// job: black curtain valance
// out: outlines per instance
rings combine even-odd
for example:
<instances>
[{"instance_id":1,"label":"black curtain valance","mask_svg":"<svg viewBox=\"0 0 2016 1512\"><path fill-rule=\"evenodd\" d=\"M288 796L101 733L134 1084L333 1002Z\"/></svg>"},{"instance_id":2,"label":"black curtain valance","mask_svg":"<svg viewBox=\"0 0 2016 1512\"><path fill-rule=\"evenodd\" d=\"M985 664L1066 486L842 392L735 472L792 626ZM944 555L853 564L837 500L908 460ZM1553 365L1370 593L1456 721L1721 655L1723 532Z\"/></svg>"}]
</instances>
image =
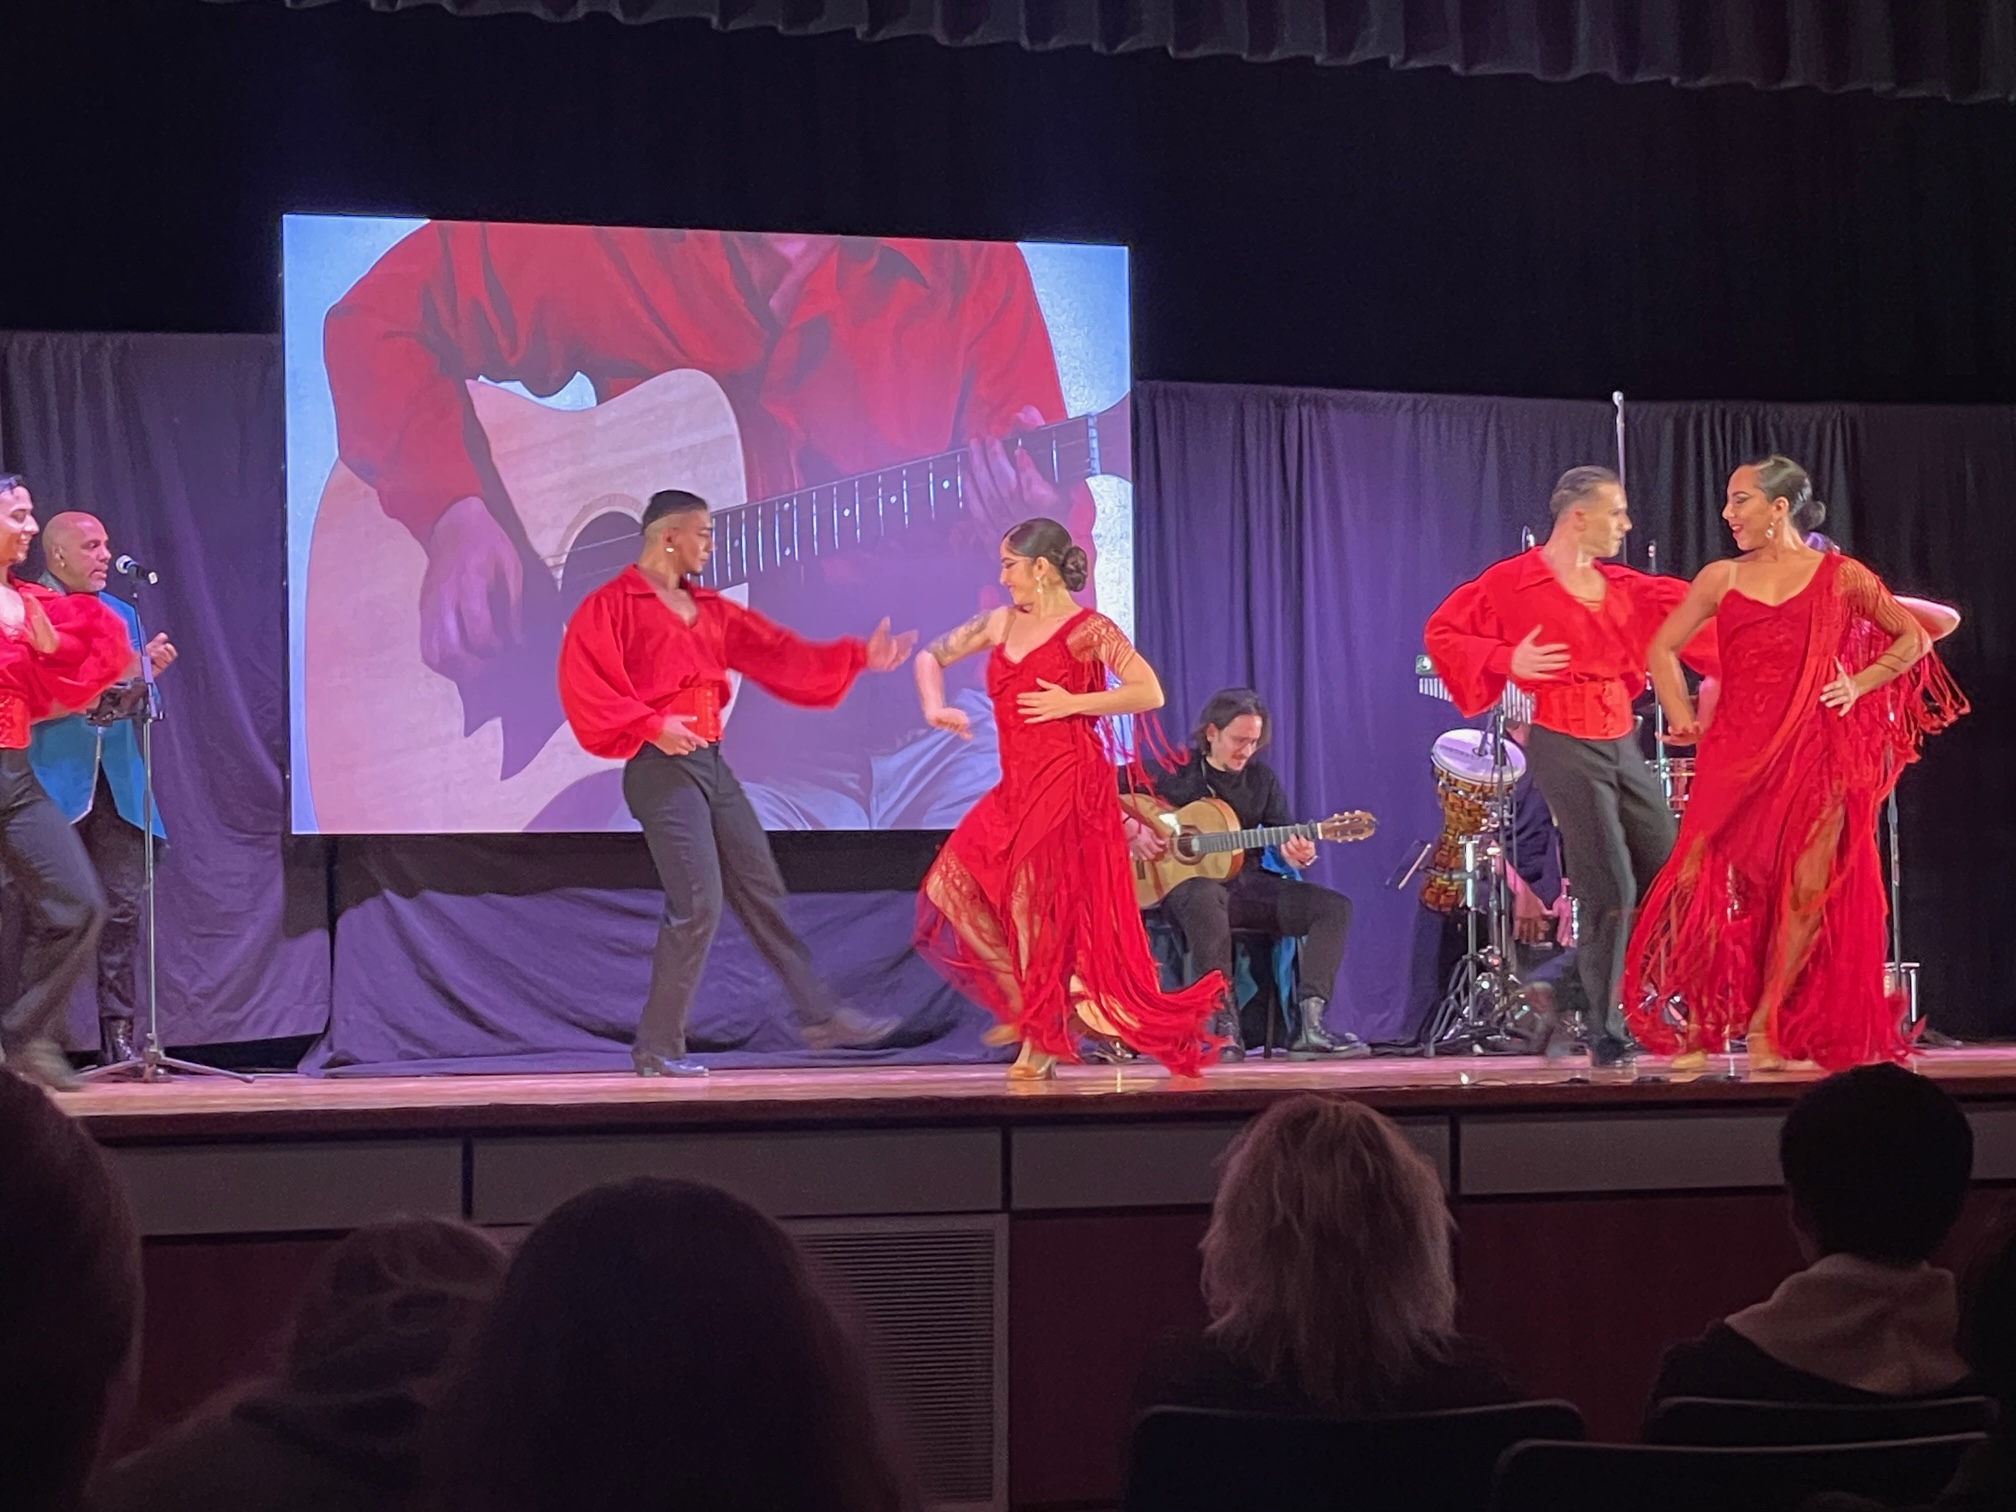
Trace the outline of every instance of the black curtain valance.
<instances>
[{"instance_id":1,"label":"black curtain valance","mask_svg":"<svg viewBox=\"0 0 2016 1512\"><path fill-rule=\"evenodd\" d=\"M1160 48L1177 57L1232 55L1251 61L1310 59L1335 65L1382 61L1394 67L1441 67L1463 74L1517 74L1553 81L1597 76L1621 83L1744 84L1763 89L1803 87L1971 102L2016 100L2016 0L361 0L381 12L433 6L460 15L526 14L557 21L604 16L631 23L700 18L722 29L764 27L787 33L851 32L866 40L925 35L949 45L1014 43L1033 50L1082 46L1106 53ZM294 8L358 0L281 0Z\"/></svg>"}]
</instances>

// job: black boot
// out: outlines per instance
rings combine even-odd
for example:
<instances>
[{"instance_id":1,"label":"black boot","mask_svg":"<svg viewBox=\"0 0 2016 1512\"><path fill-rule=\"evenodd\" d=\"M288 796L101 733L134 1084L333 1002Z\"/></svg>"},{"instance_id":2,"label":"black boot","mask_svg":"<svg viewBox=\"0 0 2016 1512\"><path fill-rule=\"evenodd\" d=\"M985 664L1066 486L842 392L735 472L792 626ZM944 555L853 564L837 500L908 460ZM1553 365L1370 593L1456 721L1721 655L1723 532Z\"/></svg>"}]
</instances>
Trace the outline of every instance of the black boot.
<instances>
[{"instance_id":1,"label":"black boot","mask_svg":"<svg viewBox=\"0 0 2016 1512\"><path fill-rule=\"evenodd\" d=\"M1307 1060L1321 1058L1359 1058L1370 1054L1370 1048L1356 1036L1347 1032L1333 1038L1322 1025L1327 1000L1311 994L1302 998L1295 1008L1288 1053L1290 1060Z\"/></svg>"},{"instance_id":2,"label":"black boot","mask_svg":"<svg viewBox=\"0 0 2016 1512\"><path fill-rule=\"evenodd\" d=\"M138 1059L135 1048L133 1020L127 1018L116 1017L100 1020L101 1035L100 1066L106 1066L128 1063Z\"/></svg>"},{"instance_id":3,"label":"black boot","mask_svg":"<svg viewBox=\"0 0 2016 1512\"><path fill-rule=\"evenodd\" d=\"M1223 1006L1206 1022L1206 1033L1225 1041L1218 1052L1220 1063L1234 1063L1243 1061L1247 1055L1238 1009L1229 1005Z\"/></svg>"}]
</instances>

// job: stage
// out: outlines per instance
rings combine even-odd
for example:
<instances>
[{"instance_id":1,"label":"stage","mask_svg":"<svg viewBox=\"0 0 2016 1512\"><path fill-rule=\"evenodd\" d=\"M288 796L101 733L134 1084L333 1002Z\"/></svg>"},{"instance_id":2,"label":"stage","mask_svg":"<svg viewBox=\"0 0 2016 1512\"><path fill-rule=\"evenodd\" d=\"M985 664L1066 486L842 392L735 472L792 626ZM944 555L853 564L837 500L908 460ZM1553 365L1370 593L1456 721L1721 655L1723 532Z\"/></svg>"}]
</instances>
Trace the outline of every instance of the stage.
<instances>
[{"instance_id":1,"label":"stage","mask_svg":"<svg viewBox=\"0 0 2016 1512\"><path fill-rule=\"evenodd\" d=\"M1742 1056L1720 1059L1704 1072L1671 1073L1662 1059L1647 1056L1628 1069L1592 1070L1584 1057L1553 1062L1518 1056L1376 1057L1335 1063L1290 1061L1278 1055L1212 1069L1200 1079L1174 1078L1152 1065L1063 1067L1054 1081L1009 1081L1002 1066L735 1070L689 1081L646 1079L627 1074L499 1075L339 1078L263 1074L249 1085L221 1077L96 1084L58 1099L104 1143L125 1146L168 1140L499 1132L636 1131L878 1124L891 1127L994 1122L1024 1125L1140 1119L1244 1118L1284 1094L1307 1091L1353 1096L1391 1113L1451 1116L1546 1110L1661 1111L1783 1106L1819 1075L1813 1072L1750 1073ZM2016 1098L2016 1045L1927 1052L1911 1063L1965 1100Z\"/></svg>"},{"instance_id":2,"label":"stage","mask_svg":"<svg viewBox=\"0 0 2016 1512\"><path fill-rule=\"evenodd\" d=\"M1816 1073L1747 1074L1740 1058L1679 1078L1651 1058L1631 1070L1591 1071L1585 1061L1469 1056L1444 1059L1377 1058L1334 1064L1252 1060L1182 1081L1153 1068L1067 1067L1053 1082L1011 1083L997 1066L720 1072L694 1083L601 1075L207 1079L91 1087L58 1100L112 1150L146 1232L149 1321L139 1432L150 1432L271 1355L307 1269L337 1233L402 1212L463 1216L510 1242L557 1204L600 1181L648 1175L702 1179L733 1188L787 1223L846 1297L885 1364L941 1505L1088 1508L1115 1497L1133 1373L1160 1332L1198 1321L1197 1256L1222 1152L1246 1119L1273 1100L1302 1090L1360 1098L1390 1113L1442 1174L1457 1222L1463 1325L1498 1348L1533 1392L1578 1401L1598 1436L1629 1437L1659 1349L1767 1292L1799 1262L1784 1215L1775 1145L1784 1110ZM1929 1052L1914 1063L1964 1102L1976 1132L1979 1193L1953 1249L1973 1243L2016 1175L2016 1045ZM1615 1294L1630 1302L1592 1315L1585 1304Z\"/></svg>"}]
</instances>

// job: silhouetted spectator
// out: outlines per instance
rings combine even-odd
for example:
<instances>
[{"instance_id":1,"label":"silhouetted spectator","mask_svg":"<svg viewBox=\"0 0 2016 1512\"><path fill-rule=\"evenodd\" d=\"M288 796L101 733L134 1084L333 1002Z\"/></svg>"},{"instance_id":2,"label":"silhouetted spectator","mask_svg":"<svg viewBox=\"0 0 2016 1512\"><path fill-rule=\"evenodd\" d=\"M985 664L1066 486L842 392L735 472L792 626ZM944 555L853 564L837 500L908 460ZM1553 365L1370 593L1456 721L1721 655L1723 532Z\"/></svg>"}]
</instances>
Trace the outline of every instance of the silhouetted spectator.
<instances>
[{"instance_id":1,"label":"silhouetted spectator","mask_svg":"<svg viewBox=\"0 0 2016 1512\"><path fill-rule=\"evenodd\" d=\"M67 1512L78 1505L116 1403L129 1394L136 1371L141 1292L139 1241L125 1195L93 1140L38 1088L0 1069L0 1501L12 1512Z\"/></svg>"},{"instance_id":2,"label":"silhouetted spectator","mask_svg":"<svg viewBox=\"0 0 2016 1512\"><path fill-rule=\"evenodd\" d=\"M1276 1103L1244 1130L1226 1155L1203 1254L1203 1288L1211 1321L1200 1335L1172 1338L1149 1360L1135 1394L1138 1409L1164 1405L1340 1415L1440 1410L1516 1401L1521 1394L1484 1349L1454 1332L1456 1293L1451 1254L1452 1223L1436 1171L1391 1121L1361 1103L1311 1094Z\"/></svg>"},{"instance_id":3,"label":"silhouetted spectator","mask_svg":"<svg viewBox=\"0 0 2016 1512\"><path fill-rule=\"evenodd\" d=\"M1957 1219L1971 1178L1974 1138L1962 1111L1935 1083L1893 1065L1876 1065L1828 1077L1801 1098L1785 1119L1779 1155L1791 1203L1791 1222L1810 1265L1783 1282L1769 1299L1714 1324L1698 1339L1667 1350L1652 1391L1650 1407L1674 1395L1780 1402L1845 1403L1937 1396L1970 1390L1967 1366L1955 1347L1958 1307L1954 1277L1928 1262Z\"/></svg>"},{"instance_id":4,"label":"silhouetted spectator","mask_svg":"<svg viewBox=\"0 0 2016 1512\"><path fill-rule=\"evenodd\" d=\"M506 1257L489 1238L466 1224L412 1217L374 1225L350 1234L323 1256L310 1279L280 1378L244 1391L110 1469L91 1487L92 1512L378 1512L403 1505L417 1478L421 1432L444 1367L472 1331L501 1281Z\"/></svg>"},{"instance_id":5,"label":"silhouetted spectator","mask_svg":"<svg viewBox=\"0 0 2016 1512\"><path fill-rule=\"evenodd\" d=\"M444 1411L431 1503L447 1512L731 1512L899 1512L916 1504L892 1457L863 1365L788 1234L747 1204L717 1189L690 1182L642 1179L597 1188L563 1204L527 1237Z\"/></svg>"}]
</instances>

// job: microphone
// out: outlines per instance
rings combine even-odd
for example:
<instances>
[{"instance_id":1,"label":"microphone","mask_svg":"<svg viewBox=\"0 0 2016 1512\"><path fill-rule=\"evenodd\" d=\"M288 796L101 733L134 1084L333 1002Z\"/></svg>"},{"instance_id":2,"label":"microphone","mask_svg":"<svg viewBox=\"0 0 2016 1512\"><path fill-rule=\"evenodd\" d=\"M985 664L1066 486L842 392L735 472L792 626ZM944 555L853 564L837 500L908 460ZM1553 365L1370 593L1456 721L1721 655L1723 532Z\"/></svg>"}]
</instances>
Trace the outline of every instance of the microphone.
<instances>
[{"instance_id":1,"label":"microphone","mask_svg":"<svg viewBox=\"0 0 2016 1512\"><path fill-rule=\"evenodd\" d=\"M159 575L153 569L139 562L132 556L123 554L114 559L111 565L116 572L139 580L151 585L159 584Z\"/></svg>"}]
</instances>

